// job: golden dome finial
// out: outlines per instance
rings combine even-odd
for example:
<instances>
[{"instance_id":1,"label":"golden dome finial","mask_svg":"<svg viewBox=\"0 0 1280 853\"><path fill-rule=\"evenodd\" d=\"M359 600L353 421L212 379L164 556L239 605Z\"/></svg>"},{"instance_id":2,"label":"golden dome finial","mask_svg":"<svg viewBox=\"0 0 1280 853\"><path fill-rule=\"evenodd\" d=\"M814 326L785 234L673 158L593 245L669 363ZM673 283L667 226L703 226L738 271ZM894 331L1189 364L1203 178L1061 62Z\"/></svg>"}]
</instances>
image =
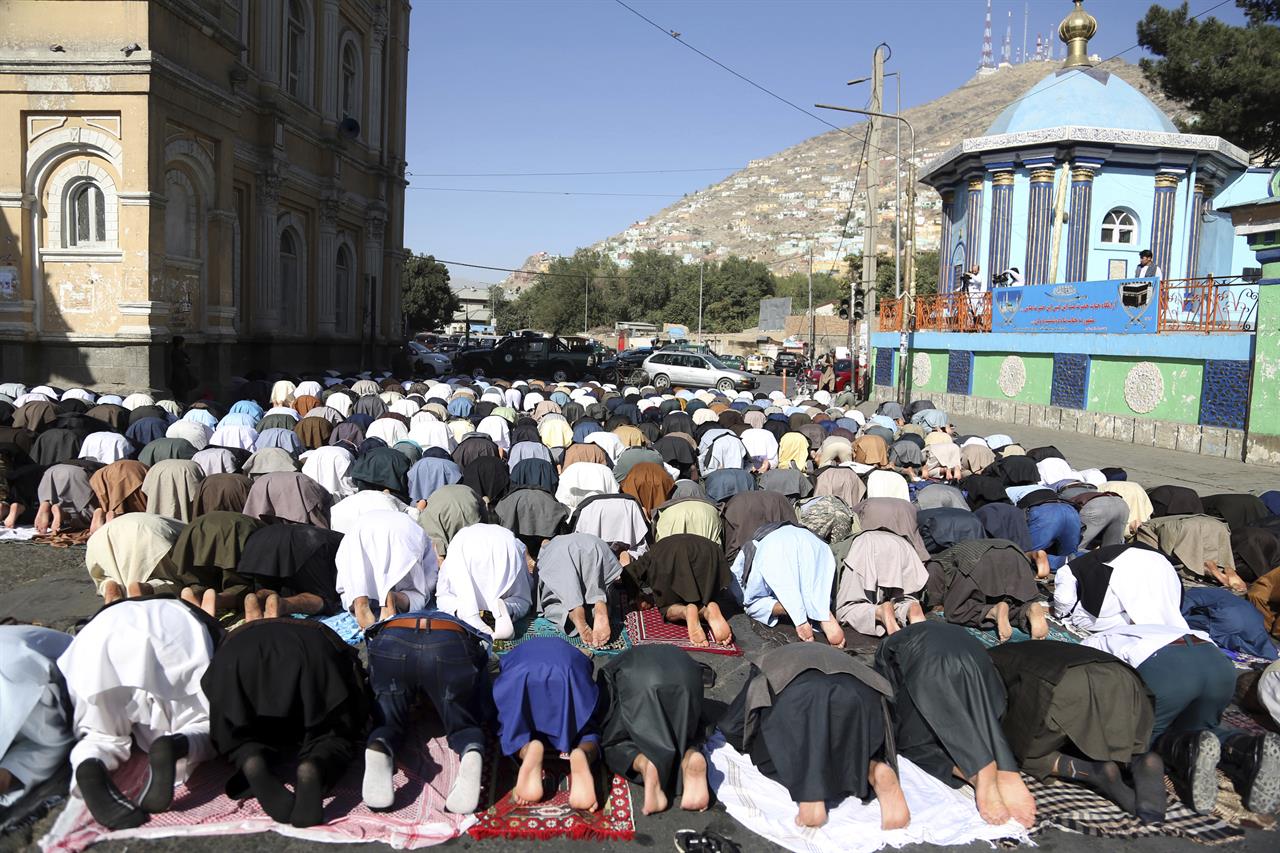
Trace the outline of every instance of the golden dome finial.
<instances>
[{"instance_id":1,"label":"golden dome finial","mask_svg":"<svg viewBox=\"0 0 1280 853\"><path fill-rule=\"evenodd\" d=\"M1083 9L1083 0L1074 0L1075 7L1061 23L1059 29L1060 39L1067 45L1067 56L1063 68L1080 67L1090 67L1094 64L1089 58L1088 43L1097 31L1097 20Z\"/></svg>"}]
</instances>

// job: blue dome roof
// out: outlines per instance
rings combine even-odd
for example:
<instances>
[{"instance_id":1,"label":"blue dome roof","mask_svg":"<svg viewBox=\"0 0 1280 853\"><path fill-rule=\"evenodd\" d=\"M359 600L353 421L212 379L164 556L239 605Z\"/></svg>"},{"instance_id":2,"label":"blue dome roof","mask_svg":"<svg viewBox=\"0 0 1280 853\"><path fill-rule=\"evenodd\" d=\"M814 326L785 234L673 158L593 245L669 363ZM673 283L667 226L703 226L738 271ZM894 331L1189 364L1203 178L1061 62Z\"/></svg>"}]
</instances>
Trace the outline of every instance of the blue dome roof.
<instances>
[{"instance_id":1,"label":"blue dome roof","mask_svg":"<svg viewBox=\"0 0 1280 853\"><path fill-rule=\"evenodd\" d=\"M1056 72L1045 77L1026 94L1008 106L986 132L986 136L1031 131L1063 126L1076 126L1178 133L1177 128L1165 113L1140 92L1117 75L1095 69L1069 69Z\"/></svg>"}]
</instances>

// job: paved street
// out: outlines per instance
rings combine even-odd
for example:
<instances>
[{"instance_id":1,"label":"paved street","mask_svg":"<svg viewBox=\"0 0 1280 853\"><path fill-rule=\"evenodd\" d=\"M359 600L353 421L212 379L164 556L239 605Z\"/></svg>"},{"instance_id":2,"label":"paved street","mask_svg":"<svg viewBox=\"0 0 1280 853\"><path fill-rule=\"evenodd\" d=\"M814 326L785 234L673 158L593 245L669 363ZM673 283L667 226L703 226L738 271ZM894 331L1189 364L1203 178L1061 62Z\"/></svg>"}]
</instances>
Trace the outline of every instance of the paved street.
<instances>
[{"instance_id":1,"label":"paved street","mask_svg":"<svg viewBox=\"0 0 1280 853\"><path fill-rule=\"evenodd\" d=\"M1231 462L1152 448L1142 448L1078 435L1021 427L1012 433L1030 447L1053 442L1075 466L1120 464L1145 485L1172 483L1187 485L1206 495L1218 491L1252 491L1280 485L1280 474ZM43 544L0 543L0 588L7 590L0 600L0 615L39 620L63 630L92 613L97 604L83 567L83 548L57 549ZM705 815L687 815L676 810L654 817L638 816L635 846L668 849L676 829L707 826L743 843L745 850L771 850L772 846L746 832L718 806ZM107 845L102 850L165 850L234 852L262 849L265 841L271 850L300 851L309 845L277 836L231 837ZM1165 838L1109 843L1053 832L1038 840L1045 851L1109 850L1160 853L1198 849L1189 842ZM728 702L736 692L746 674L747 659L708 655L704 657L717 673L717 684L708 694L717 702ZM481 850L519 850L552 849L545 843L459 839L450 846ZM1276 837L1252 831L1244 842L1230 849L1243 853L1259 853L1276 849ZM739 615L733 622L736 638L748 653L763 647L746 618ZM957 425L962 431L987 434L1007 430L1001 424L962 418ZM0 851L23 849L30 839L0 838ZM593 844L595 849L620 851L634 848L624 843ZM770 391L778 379L764 376L763 387ZM36 828L36 837L47 829L51 817ZM962 850L990 850L988 846L975 844ZM386 849L378 845L364 845L356 849Z\"/></svg>"}]
</instances>

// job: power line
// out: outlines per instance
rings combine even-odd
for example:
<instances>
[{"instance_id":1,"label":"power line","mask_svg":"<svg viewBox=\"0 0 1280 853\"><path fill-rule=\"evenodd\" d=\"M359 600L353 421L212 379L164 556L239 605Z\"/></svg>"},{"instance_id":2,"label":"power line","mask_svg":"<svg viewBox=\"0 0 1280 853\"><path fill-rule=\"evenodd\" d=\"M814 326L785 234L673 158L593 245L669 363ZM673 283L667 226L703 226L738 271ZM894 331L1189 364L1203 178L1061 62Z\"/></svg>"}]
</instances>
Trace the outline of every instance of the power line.
<instances>
[{"instance_id":1,"label":"power line","mask_svg":"<svg viewBox=\"0 0 1280 853\"><path fill-rule=\"evenodd\" d=\"M674 169L625 170L542 172L497 172L475 173L427 173L405 172L408 176L437 178L444 177L450 178L457 177L511 177L582 176L631 175L691 173L725 171L737 171L746 167L740 165L731 167L688 168Z\"/></svg>"},{"instance_id":2,"label":"power line","mask_svg":"<svg viewBox=\"0 0 1280 853\"><path fill-rule=\"evenodd\" d=\"M688 194L629 193L617 192L560 191L556 190L531 190L488 188L467 188L435 187L408 185L408 189L441 192L542 195L565 196L641 197L658 198L683 198Z\"/></svg>"}]
</instances>

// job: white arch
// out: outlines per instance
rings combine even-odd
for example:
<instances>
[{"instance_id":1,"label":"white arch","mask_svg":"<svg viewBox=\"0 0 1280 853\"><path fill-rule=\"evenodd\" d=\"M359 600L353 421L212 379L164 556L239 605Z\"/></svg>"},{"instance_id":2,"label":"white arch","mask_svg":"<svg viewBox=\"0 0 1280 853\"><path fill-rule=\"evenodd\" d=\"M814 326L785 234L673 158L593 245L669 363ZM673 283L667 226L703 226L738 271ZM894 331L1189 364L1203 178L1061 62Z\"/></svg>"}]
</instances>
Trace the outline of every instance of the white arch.
<instances>
[{"instance_id":1,"label":"white arch","mask_svg":"<svg viewBox=\"0 0 1280 853\"><path fill-rule=\"evenodd\" d=\"M79 183L94 182L103 193L105 229L103 242L94 246L95 250L118 247L119 214L117 188L113 176L105 169L87 157L68 157L59 164L45 186L45 207L48 224L48 248L74 248L65 245L64 214L69 194Z\"/></svg>"},{"instance_id":2,"label":"white arch","mask_svg":"<svg viewBox=\"0 0 1280 853\"><path fill-rule=\"evenodd\" d=\"M179 137L166 143L164 151L165 170L171 169L174 164L181 163L199 187L199 193L205 206L213 206L216 200L216 172L212 157L206 149L191 137Z\"/></svg>"}]
</instances>

